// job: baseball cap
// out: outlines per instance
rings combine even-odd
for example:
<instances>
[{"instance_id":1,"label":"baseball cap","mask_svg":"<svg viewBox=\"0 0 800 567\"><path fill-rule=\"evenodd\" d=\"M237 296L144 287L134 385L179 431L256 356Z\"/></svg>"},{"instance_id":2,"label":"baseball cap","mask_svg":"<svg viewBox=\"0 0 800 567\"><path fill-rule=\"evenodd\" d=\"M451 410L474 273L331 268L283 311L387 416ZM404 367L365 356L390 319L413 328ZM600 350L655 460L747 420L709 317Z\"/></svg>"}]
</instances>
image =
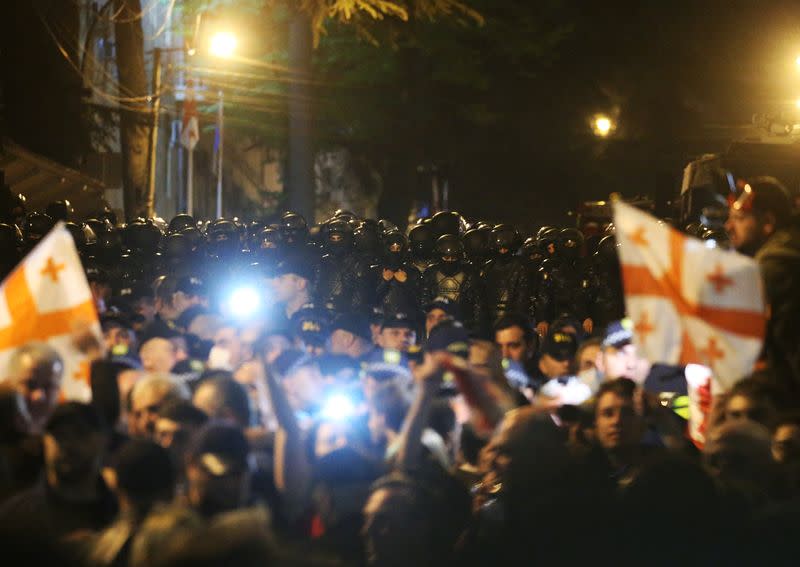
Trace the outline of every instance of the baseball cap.
<instances>
[{"instance_id":1,"label":"baseball cap","mask_svg":"<svg viewBox=\"0 0 800 567\"><path fill-rule=\"evenodd\" d=\"M445 312L449 316L459 320L460 316L458 305L453 301L445 297L440 296L435 298L425 306L425 313L428 313L434 309L440 309Z\"/></svg>"},{"instance_id":2,"label":"baseball cap","mask_svg":"<svg viewBox=\"0 0 800 567\"><path fill-rule=\"evenodd\" d=\"M469 354L469 336L467 331L460 322L452 320L447 320L438 324L432 329L425 346L426 352L445 351L462 358L467 359Z\"/></svg>"},{"instance_id":3,"label":"baseball cap","mask_svg":"<svg viewBox=\"0 0 800 567\"><path fill-rule=\"evenodd\" d=\"M397 378L412 379L411 372L409 368L409 359L403 352L393 349L373 349L363 361L362 366L362 375L371 377L379 381L382 381Z\"/></svg>"},{"instance_id":4,"label":"baseball cap","mask_svg":"<svg viewBox=\"0 0 800 567\"><path fill-rule=\"evenodd\" d=\"M313 262L307 257L300 253L289 254L278 263L274 270L275 277L288 274L293 274L307 280L313 280L314 274Z\"/></svg>"},{"instance_id":5,"label":"baseball cap","mask_svg":"<svg viewBox=\"0 0 800 567\"><path fill-rule=\"evenodd\" d=\"M392 314L386 314L383 319L381 325L381 329L392 328L404 328L415 329L416 325L416 322L413 316L409 314L401 312L396 312Z\"/></svg>"},{"instance_id":6,"label":"baseball cap","mask_svg":"<svg viewBox=\"0 0 800 567\"><path fill-rule=\"evenodd\" d=\"M293 314L290 322L290 326L292 334L298 337L306 344L319 345L323 345L327 339L330 331L328 318L326 312L320 309L314 303L309 303L302 306L297 312Z\"/></svg>"},{"instance_id":7,"label":"baseball cap","mask_svg":"<svg viewBox=\"0 0 800 567\"><path fill-rule=\"evenodd\" d=\"M602 344L603 348L611 347L616 348L620 348L633 342L633 322L629 319L624 319L610 323L606 329Z\"/></svg>"},{"instance_id":8,"label":"baseball cap","mask_svg":"<svg viewBox=\"0 0 800 567\"><path fill-rule=\"evenodd\" d=\"M180 277L177 281L175 291L178 292L182 292L187 295L192 296L204 296L208 295L207 285L204 279L198 275L187 275Z\"/></svg>"},{"instance_id":9,"label":"baseball cap","mask_svg":"<svg viewBox=\"0 0 800 567\"><path fill-rule=\"evenodd\" d=\"M332 332L336 330L343 330L371 342L370 318L366 315L361 313L352 312L350 313L344 313L335 318L330 330Z\"/></svg>"},{"instance_id":10,"label":"baseball cap","mask_svg":"<svg viewBox=\"0 0 800 567\"><path fill-rule=\"evenodd\" d=\"M577 349L577 340L573 335L566 333L555 331L548 334L543 343L541 352L557 360L562 361L571 359L575 356Z\"/></svg>"},{"instance_id":11,"label":"baseball cap","mask_svg":"<svg viewBox=\"0 0 800 567\"><path fill-rule=\"evenodd\" d=\"M249 448L248 443L240 428L226 423L212 422L203 427L194 437L187 453L189 461L200 467L208 474L215 477L221 477L248 470Z\"/></svg>"}]
</instances>

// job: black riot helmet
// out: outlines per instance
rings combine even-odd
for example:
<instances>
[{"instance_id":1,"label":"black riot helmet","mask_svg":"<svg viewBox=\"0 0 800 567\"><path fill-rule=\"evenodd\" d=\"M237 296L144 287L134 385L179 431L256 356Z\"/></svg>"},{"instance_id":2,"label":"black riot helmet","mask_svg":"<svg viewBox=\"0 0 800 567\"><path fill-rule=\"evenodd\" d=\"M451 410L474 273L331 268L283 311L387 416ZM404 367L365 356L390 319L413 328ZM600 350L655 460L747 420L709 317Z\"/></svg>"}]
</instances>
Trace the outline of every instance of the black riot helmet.
<instances>
[{"instance_id":1,"label":"black riot helmet","mask_svg":"<svg viewBox=\"0 0 800 567\"><path fill-rule=\"evenodd\" d=\"M264 227L251 241L251 252L257 256L261 261L272 260L277 261L279 255L280 255L283 244L283 236L279 229L272 227Z\"/></svg>"},{"instance_id":2,"label":"black riot helmet","mask_svg":"<svg viewBox=\"0 0 800 567\"><path fill-rule=\"evenodd\" d=\"M190 226L192 227L187 227L180 231L180 233L188 238L191 243L193 252L198 250L202 249L205 242L204 236L200 229L195 226Z\"/></svg>"},{"instance_id":3,"label":"black riot helmet","mask_svg":"<svg viewBox=\"0 0 800 567\"><path fill-rule=\"evenodd\" d=\"M9 187L3 185L2 171L0 171L0 221L10 225L15 225L20 226L24 220L27 212L27 198L22 194L12 194Z\"/></svg>"},{"instance_id":4,"label":"black riot helmet","mask_svg":"<svg viewBox=\"0 0 800 567\"><path fill-rule=\"evenodd\" d=\"M83 252L86 248L88 244L86 232L85 234L83 227L73 222L66 222L65 226L70 233L75 243L75 245L79 252Z\"/></svg>"},{"instance_id":5,"label":"black riot helmet","mask_svg":"<svg viewBox=\"0 0 800 567\"><path fill-rule=\"evenodd\" d=\"M132 253L146 255L153 255L157 251L161 238L161 230L151 221L140 219L136 219L130 223L124 228L123 239L125 245Z\"/></svg>"},{"instance_id":6,"label":"black riot helmet","mask_svg":"<svg viewBox=\"0 0 800 567\"><path fill-rule=\"evenodd\" d=\"M490 230L487 228L472 228L466 232L462 238L462 241L466 256L471 262L481 264L487 259L489 250L489 242Z\"/></svg>"},{"instance_id":7,"label":"black riot helmet","mask_svg":"<svg viewBox=\"0 0 800 567\"><path fill-rule=\"evenodd\" d=\"M434 244L433 232L429 224L417 224L409 230L408 238L410 253L416 259L429 259L433 256Z\"/></svg>"},{"instance_id":8,"label":"black riot helmet","mask_svg":"<svg viewBox=\"0 0 800 567\"><path fill-rule=\"evenodd\" d=\"M168 234L177 233L182 231L187 228L191 227L195 227L195 222L194 218L190 215L185 213L181 213L172 218L169 223L168 228Z\"/></svg>"},{"instance_id":9,"label":"black riot helmet","mask_svg":"<svg viewBox=\"0 0 800 567\"><path fill-rule=\"evenodd\" d=\"M61 221L67 222L71 217L74 212L74 209L68 200L60 200L48 204L44 212L56 222Z\"/></svg>"},{"instance_id":10,"label":"black riot helmet","mask_svg":"<svg viewBox=\"0 0 800 567\"><path fill-rule=\"evenodd\" d=\"M614 235L610 235L602 238L597 245L597 249L594 255L597 262L601 265L608 263L618 262L618 244Z\"/></svg>"},{"instance_id":11,"label":"black riot helmet","mask_svg":"<svg viewBox=\"0 0 800 567\"><path fill-rule=\"evenodd\" d=\"M12 254L16 257L18 250L22 243L22 233L16 225L4 223L0 223L0 250L4 250L4 254Z\"/></svg>"},{"instance_id":12,"label":"black riot helmet","mask_svg":"<svg viewBox=\"0 0 800 567\"><path fill-rule=\"evenodd\" d=\"M165 260L171 264L181 262L191 257L194 251L192 242L190 237L180 232L173 232L165 237L162 244L162 254Z\"/></svg>"},{"instance_id":13,"label":"black riot helmet","mask_svg":"<svg viewBox=\"0 0 800 567\"><path fill-rule=\"evenodd\" d=\"M458 236L450 234L441 236L437 239L436 244L435 251L440 263L440 269L446 274L451 276L458 272L461 266L463 259L463 246Z\"/></svg>"},{"instance_id":14,"label":"black riot helmet","mask_svg":"<svg viewBox=\"0 0 800 567\"><path fill-rule=\"evenodd\" d=\"M437 213L432 217L431 224L435 237L440 237L449 234L457 236L463 234L463 226L464 222L460 214L454 211L442 211Z\"/></svg>"},{"instance_id":15,"label":"black riot helmet","mask_svg":"<svg viewBox=\"0 0 800 567\"><path fill-rule=\"evenodd\" d=\"M308 234L308 226L306 220L299 214L291 211L283 214L281 218L281 224L284 240L288 246L299 246L305 244Z\"/></svg>"},{"instance_id":16,"label":"black riot helmet","mask_svg":"<svg viewBox=\"0 0 800 567\"><path fill-rule=\"evenodd\" d=\"M29 249L36 245L55 225L55 221L47 214L34 212L27 215L23 223L22 229L25 246Z\"/></svg>"},{"instance_id":17,"label":"black riot helmet","mask_svg":"<svg viewBox=\"0 0 800 567\"><path fill-rule=\"evenodd\" d=\"M350 222L357 219L357 215L350 211L341 209L337 209L331 218L331 220L341 220L349 223Z\"/></svg>"},{"instance_id":18,"label":"black riot helmet","mask_svg":"<svg viewBox=\"0 0 800 567\"><path fill-rule=\"evenodd\" d=\"M549 258L557 254L557 242L559 235L559 230L552 227L544 227L537 232L537 241L544 258Z\"/></svg>"},{"instance_id":19,"label":"black riot helmet","mask_svg":"<svg viewBox=\"0 0 800 567\"><path fill-rule=\"evenodd\" d=\"M105 266L115 266L122 254L123 248L122 238L119 232L115 228L102 233L97 236L97 242L94 248L95 257L99 263Z\"/></svg>"},{"instance_id":20,"label":"black riot helmet","mask_svg":"<svg viewBox=\"0 0 800 567\"><path fill-rule=\"evenodd\" d=\"M353 233L351 224L343 220L332 220L324 226L325 242L324 247L327 252L333 254L341 254L352 250L353 242Z\"/></svg>"},{"instance_id":21,"label":"black riot helmet","mask_svg":"<svg viewBox=\"0 0 800 567\"><path fill-rule=\"evenodd\" d=\"M392 232L399 230L396 224L391 221L387 219L380 219L378 222L378 226L380 227L381 233L385 235Z\"/></svg>"},{"instance_id":22,"label":"black riot helmet","mask_svg":"<svg viewBox=\"0 0 800 567\"><path fill-rule=\"evenodd\" d=\"M544 257L537 238L534 235L526 239L522 245L521 252L526 261L532 262L538 265Z\"/></svg>"},{"instance_id":23,"label":"black riot helmet","mask_svg":"<svg viewBox=\"0 0 800 567\"><path fill-rule=\"evenodd\" d=\"M514 255L519 246L520 237L516 228L508 224L499 224L492 231L492 237L491 242L493 251L500 257L510 257Z\"/></svg>"},{"instance_id":24,"label":"black riot helmet","mask_svg":"<svg viewBox=\"0 0 800 567\"><path fill-rule=\"evenodd\" d=\"M408 243L406 238L400 231L395 231L387 234L384 238L384 255L385 261L389 267L396 269L402 264L408 249Z\"/></svg>"},{"instance_id":25,"label":"black riot helmet","mask_svg":"<svg viewBox=\"0 0 800 567\"><path fill-rule=\"evenodd\" d=\"M95 218L90 218L84 223L92 229L95 235L99 237L102 233L113 229L112 225L104 220L102 220Z\"/></svg>"},{"instance_id":26,"label":"black riot helmet","mask_svg":"<svg viewBox=\"0 0 800 567\"><path fill-rule=\"evenodd\" d=\"M226 258L234 256L241 251L240 236L239 229L235 223L229 220L223 219L217 219L208 225L206 236L208 254L213 257L222 258Z\"/></svg>"},{"instance_id":27,"label":"black riot helmet","mask_svg":"<svg viewBox=\"0 0 800 567\"><path fill-rule=\"evenodd\" d=\"M354 231L354 242L356 250L359 254L368 259L375 262L379 260L382 250L382 246L381 233L375 224L363 224Z\"/></svg>"},{"instance_id":28,"label":"black riot helmet","mask_svg":"<svg viewBox=\"0 0 800 567\"><path fill-rule=\"evenodd\" d=\"M573 228L566 228L561 230L557 242L558 255L567 260L578 258L582 253L584 242L584 237L580 230Z\"/></svg>"}]
</instances>

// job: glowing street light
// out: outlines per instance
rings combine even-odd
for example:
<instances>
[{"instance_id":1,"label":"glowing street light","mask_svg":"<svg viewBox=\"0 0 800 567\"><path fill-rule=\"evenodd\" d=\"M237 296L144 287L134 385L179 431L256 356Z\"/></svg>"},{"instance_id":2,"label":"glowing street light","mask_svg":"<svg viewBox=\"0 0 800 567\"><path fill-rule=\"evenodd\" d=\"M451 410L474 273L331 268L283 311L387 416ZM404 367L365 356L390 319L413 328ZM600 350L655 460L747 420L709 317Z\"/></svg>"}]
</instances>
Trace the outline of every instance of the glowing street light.
<instances>
[{"instance_id":1,"label":"glowing street light","mask_svg":"<svg viewBox=\"0 0 800 567\"><path fill-rule=\"evenodd\" d=\"M596 115L592 122L592 127L595 135L601 137L607 137L615 129L615 125L612 119L605 115Z\"/></svg>"},{"instance_id":2,"label":"glowing street light","mask_svg":"<svg viewBox=\"0 0 800 567\"><path fill-rule=\"evenodd\" d=\"M210 46L210 53L215 56L225 58L231 57L233 54L237 46L237 40L235 35L230 32L218 32L211 37Z\"/></svg>"}]
</instances>

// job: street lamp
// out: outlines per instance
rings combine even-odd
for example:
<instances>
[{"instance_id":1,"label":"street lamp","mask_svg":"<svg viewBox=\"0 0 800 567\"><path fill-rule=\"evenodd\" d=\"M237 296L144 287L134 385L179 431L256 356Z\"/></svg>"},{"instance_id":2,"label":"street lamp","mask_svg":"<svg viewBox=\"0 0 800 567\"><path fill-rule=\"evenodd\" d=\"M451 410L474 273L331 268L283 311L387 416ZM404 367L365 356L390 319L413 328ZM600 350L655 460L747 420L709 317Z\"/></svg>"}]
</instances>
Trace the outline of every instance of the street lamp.
<instances>
[{"instance_id":1,"label":"street lamp","mask_svg":"<svg viewBox=\"0 0 800 567\"><path fill-rule=\"evenodd\" d=\"M596 115L592 122L592 128L595 135L603 138L608 137L615 128L615 124L611 118L605 115Z\"/></svg>"},{"instance_id":2,"label":"street lamp","mask_svg":"<svg viewBox=\"0 0 800 567\"><path fill-rule=\"evenodd\" d=\"M224 31L215 33L211 38L210 43L210 53L217 57L228 58L232 56L237 46L237 38L233 33Z\"/></svg>"}]
</instances>

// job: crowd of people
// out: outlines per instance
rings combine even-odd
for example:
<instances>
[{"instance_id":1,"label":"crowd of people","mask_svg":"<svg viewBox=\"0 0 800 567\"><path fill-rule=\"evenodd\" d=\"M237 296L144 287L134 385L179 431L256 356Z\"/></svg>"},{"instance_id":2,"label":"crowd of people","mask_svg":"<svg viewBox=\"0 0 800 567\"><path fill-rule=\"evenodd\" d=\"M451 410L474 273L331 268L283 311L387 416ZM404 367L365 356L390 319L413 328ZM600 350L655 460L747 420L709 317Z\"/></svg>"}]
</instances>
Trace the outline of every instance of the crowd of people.
<instances>
[{"instance_id":1,"label":"crowd of people","mask_svg":"<svg viewBox=\"0 0 800 567\"><path fill-rule=\"evenodd\" d=\"M600 561L618 564L796 564L793 529L800 524L800 344L794 320L800 312L800 229L787 191L774 179L754 179L732 198L727 229L729 245L756 258L763 271L770 316L764 353L757 369L715 400L702 449L688 437L686 369L646 360L637 350L633 329L627 321L613 223L590 232L546 226L525 240L512 225L469 222L455 212L440 212L401 231L395 225L340 211L318 226L289 211L271 223L221 219L202 223L182 213L168 222L140 218L123 225L107 210L84 222L73 219L69 203L57 202L40 212L25 212L24 199L10 196L3 205L1 272L3 277L61 220L75 240L100 318L103 338L91 361L91 403L61 400L63 360L54 347L37 341L18 347L0 376L0 537L5 557L34 562L100 566L360 565L385 566L572 565Z\"/></svg>"}]
</instances>

